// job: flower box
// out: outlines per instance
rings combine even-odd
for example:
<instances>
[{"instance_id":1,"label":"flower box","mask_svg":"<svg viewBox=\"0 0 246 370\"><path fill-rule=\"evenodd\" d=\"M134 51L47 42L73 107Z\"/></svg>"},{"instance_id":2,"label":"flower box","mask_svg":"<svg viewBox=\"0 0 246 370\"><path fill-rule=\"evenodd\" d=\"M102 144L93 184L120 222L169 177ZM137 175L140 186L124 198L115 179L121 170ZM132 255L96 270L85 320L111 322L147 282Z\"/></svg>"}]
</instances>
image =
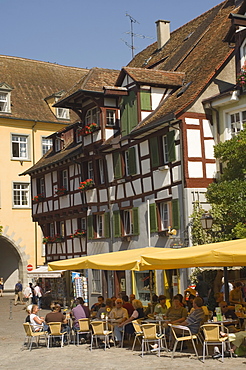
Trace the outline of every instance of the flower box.
<instances>
[{"instance_id":1,"label":"flower box","mask_svg":"<svg viewBox=\"0 0 246 370\"><path fill-rule=\"evenodd\" d=\"M72 233L70 236L70 238L74 239L72 238L82 238L86 237L86 230L79 229L75 231L73 235Z\"/></svg>"},{"instance_id":2,"label":"flower box","mask_svg":"<svg viewBox=\"0 0 246 370\"><path fill-rule=\"evenodd\" d=\"M58 235L51 236L47 236L43 238L43 244L54 243L60 243L64 241L64 239L61 235L57 234Z\"/></svg>"},{"instance_id":3,"label":"flower box","mask_svg":"<svg viewBox=\"0 0 246 370\"><path fill-rule=\"evenodd\" d=\"M68 190L64 187L60 187L62 188L58 188L55 190L55 194L59 196L62 196L67 194L68 192Z\"/></svg>"},{"instance_id":4,"label":"flower box","mask_svg":"<svg viewBox=\"0 0 246 370\"><path fill-rule=\"evenodd\" d=\"M89 189L94 186L94 181L92 179L88 179L82 182L80 182L79 190L84 191Z\"/></svg>"},{"instance_id":5,"label":"flower box","mask_svg":"<svg viewBox=\"0 0 246 370\"><path fill-rule=\"evenodd\" d=\"M87 135L91 133L92 133L99 128L97 124L96 123L93 123L89 124L84 127L80 130L78 131L78 135L85 136L83 135Z\"/></svg>"},{"instance_id":6,"label":"flower box","mask_svg":"<svg viewBox=\"0 0 246 370\"><path fill-rule=\"evenodd\" d=\"M34 197L32 200L34 204L35 202L35 204L40 202L44 200L46 198L41 194L39 194L35 196Z\"/></svg>"}]
</instances>

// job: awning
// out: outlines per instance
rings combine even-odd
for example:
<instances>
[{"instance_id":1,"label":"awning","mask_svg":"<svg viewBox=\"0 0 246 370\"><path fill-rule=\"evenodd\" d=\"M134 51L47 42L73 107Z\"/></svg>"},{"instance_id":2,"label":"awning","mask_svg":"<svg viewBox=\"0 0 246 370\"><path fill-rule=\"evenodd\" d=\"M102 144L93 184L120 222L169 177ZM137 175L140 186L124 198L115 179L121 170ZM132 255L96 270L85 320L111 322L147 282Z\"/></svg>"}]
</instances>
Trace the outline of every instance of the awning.
<instances>
[{"instance_id":1,"label":"awning","mask_svg":"<svg viewBox=\"0 0 246 370\"><path fill-rule=\"evenodd\" d=\"M61 277L64 270L50 271L48 271L48 266L41 266L29 272L28 273L28 277L31 278L59 278Z\"/></svg>"}]
</instances>

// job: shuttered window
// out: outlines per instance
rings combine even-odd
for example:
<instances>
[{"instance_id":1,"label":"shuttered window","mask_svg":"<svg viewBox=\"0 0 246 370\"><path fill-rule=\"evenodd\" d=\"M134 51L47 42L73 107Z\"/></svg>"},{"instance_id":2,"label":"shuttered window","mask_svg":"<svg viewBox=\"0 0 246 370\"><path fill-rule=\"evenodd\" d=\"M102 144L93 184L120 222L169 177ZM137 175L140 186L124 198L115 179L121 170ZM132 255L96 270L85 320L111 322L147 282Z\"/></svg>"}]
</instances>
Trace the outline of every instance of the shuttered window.
<instances>
[{"instance_id":1,"label":"shuttered window","mask_svg":"<svg viewBox=\"0 0 246 370\"><path fill-rule=\"evenodd\" d=\"M108 212L107 211L104 215L104 234L105 238L110 238L110 213Z\"/></svg>"},{"instance_id":2,"label":"shuttered window","mask_svg":"<svg viewBox=\"0 0 246 370\"><path fill-rule=\"evenodd\" d=\"M121 226L120 211L114 211L113 213L113 217L114 233L114 237L120 237L121 235Z\"/></svg>"},{"instance_id":3,"label":"shuttered window","mask_svg":"<svg viewBox=\"0 0 246 370\"><path fill-rule=\"evenodd\" d=\"M145 110L150 111L152 109L151 104L151 97L150 90L142 90L141 89L140 94L141 110Z\"/></svg>"},{"instance_id":4,"label":"shuttered window","mask_svg":"<svg viewBox=\"0 0 246 370\"><path fill-rule=\"evenodd\" d=\"M136 207L132 209L133 225L133 235L139 235L139 222L138 211L138 207L137 209Z\"/></svg>"},{"instance_id":5,"label":"shuttered window","mask_svg":"<svg viewBox=\"0 0 246 370\"><path fill-rule=\"evenodd\" d=\"M180 229L180 217L179 204L179 200L177 199L173 199L172 202L172 227L175 229Z\"/></svg>"},{"instance_id":6,"label":"shuttered window","mask_svg":"<svg viewBox=\"0 0 246 370\"><path fill-rule=\"evenodd\" d=\"M128 149L125 154L125 159L126 173L127 177L129 175L135 175L137 172L136 154L136 148L134 147L132 147Z\"/></svg>"},{"instance_id":7,"label":"shuttered window","mask_svg":"<svg viewBox=\"0 0 246 370\"><path fill-rule=\"evenodd\" d=\"M92 239L94 237L93 222L93 216L91 215L89 215L87 219L87 229L88 239Z\"/></svg>"},{"instance_id":8,"label":"shuttered window","mask_svg":"<svg viewBox=\"0 0 246 370\"><path fill-rule=\"evenodd\" d=\"M175 131L171 131L169 132L168 132L167 136L168 150L168 154L169 162L172 162L176 160L176 156L175 143Z\"/></svg>"},{"instance_id":9,"label":"shuttered window","mask_svg":"<svg viewBox=\"0 0 246 370\"><path fill-rule=\"evenodd\" d=\"M117 152L114 152L113 154L113 158L114 174L114 178L117 179L122 177L122 166L121 157L121 153Z\"/></svg>"},{"instance_id":10,"label":"shuttered window","mask_svg":"<svg viewBox=\"0 0 246 370\"><path fill-rule=\"evenodd\" d=\"M160 163L159 156L159 150L158 141L158 137L153 137L149 139L150 154L151 162L152 167L158 167Z\"/></svg>"},{"instance_id":11,"label":"shuttered window","mask_svg":"<svg viewBox=\"0 0 246 370\"><path fill-rule=\"evenodd\" d=\"M157 221L156 204L154 203L149 205L150 217L150 232L152 232L152 233L157 231Z\"/></svg>"},{"instance_id":12,"label":"shuttered window","mask_svg":"<svg viewBox=\"0 0 246 370\"><path fill-rule=\"evenodd\" d=\"M138 122L137 117L137 102L136 95L134 91L130 91L128 96L126 96L122 97L122 100L120 105L121 107L121 128L122 136L129 134L132 129L136 126Z\"/></svg>"}]
</instances>

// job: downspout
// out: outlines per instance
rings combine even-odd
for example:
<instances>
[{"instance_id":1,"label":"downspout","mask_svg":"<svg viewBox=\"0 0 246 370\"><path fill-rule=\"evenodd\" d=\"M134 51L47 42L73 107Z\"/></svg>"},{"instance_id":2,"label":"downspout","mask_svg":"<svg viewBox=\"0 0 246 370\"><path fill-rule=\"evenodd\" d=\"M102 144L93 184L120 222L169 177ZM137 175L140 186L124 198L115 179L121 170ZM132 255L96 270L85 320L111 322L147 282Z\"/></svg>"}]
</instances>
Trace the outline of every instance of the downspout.
<instances>
[{"instance_id":1,"label":"downspout","mask_svg":"<svg viewBox=\"0 0 246 370\"><path fill-rule=\"evenodd\" d=\"M37 268L38 261L37 250L38 243L37 236L38 233L37 228L38 227L37 222L34 222L34 241L35 259L35 268ZM33 126L32 127L32 155L33 161L32 159L33 166L36 162L35 157L35 131L34 129L37 123L37 120L33 121L35 122Z\"/></svg>"}]
</instances>

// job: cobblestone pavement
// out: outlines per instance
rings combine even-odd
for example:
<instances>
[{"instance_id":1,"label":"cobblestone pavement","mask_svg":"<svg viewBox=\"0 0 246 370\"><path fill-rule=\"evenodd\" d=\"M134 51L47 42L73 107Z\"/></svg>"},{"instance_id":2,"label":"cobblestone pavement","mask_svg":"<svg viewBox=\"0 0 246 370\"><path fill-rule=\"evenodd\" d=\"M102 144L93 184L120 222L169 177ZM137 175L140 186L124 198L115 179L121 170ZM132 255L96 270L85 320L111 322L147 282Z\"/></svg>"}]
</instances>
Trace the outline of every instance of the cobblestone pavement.
<instances>
[{"instance_id":1,"label":"cobblestone pavement","mask_svg":"<svg viewBox=\"0 0 246 370\"><path fill-rule=\"evenodd\" d=\"M91 352L87 344L78 346L70 345L63 348L56 347L48 349L45 346L37 348L34 344L32 351L22 350L22 346L24 338L24 330L22 326L26 316L26 313L22 305L13 306L12 319L10 319L10 300L13 304L12 295L0 297L0 315L1 319L0 332L0 369L12 369L25 370L29 368L34 369L57 369L61 370L71 368L101 370L139 369L143 370L180 369L214 369L223 368L223 370L237 368L237 370L242 369L246 369L246 358L225 358L224 364L218 360L214 360L211 358L206 359L205 364L198 360L188 352L182 353L177 353L177 357L171 361L170 355L163 351L160 358L153 354L146 355L141 359L139 350L133 352L126 348L112 348L108 350L96 349ZM45 316L47 310L41 310L39 316ZM199 351L201 355L201 347Z\"/></svg>"}]
</instances>

